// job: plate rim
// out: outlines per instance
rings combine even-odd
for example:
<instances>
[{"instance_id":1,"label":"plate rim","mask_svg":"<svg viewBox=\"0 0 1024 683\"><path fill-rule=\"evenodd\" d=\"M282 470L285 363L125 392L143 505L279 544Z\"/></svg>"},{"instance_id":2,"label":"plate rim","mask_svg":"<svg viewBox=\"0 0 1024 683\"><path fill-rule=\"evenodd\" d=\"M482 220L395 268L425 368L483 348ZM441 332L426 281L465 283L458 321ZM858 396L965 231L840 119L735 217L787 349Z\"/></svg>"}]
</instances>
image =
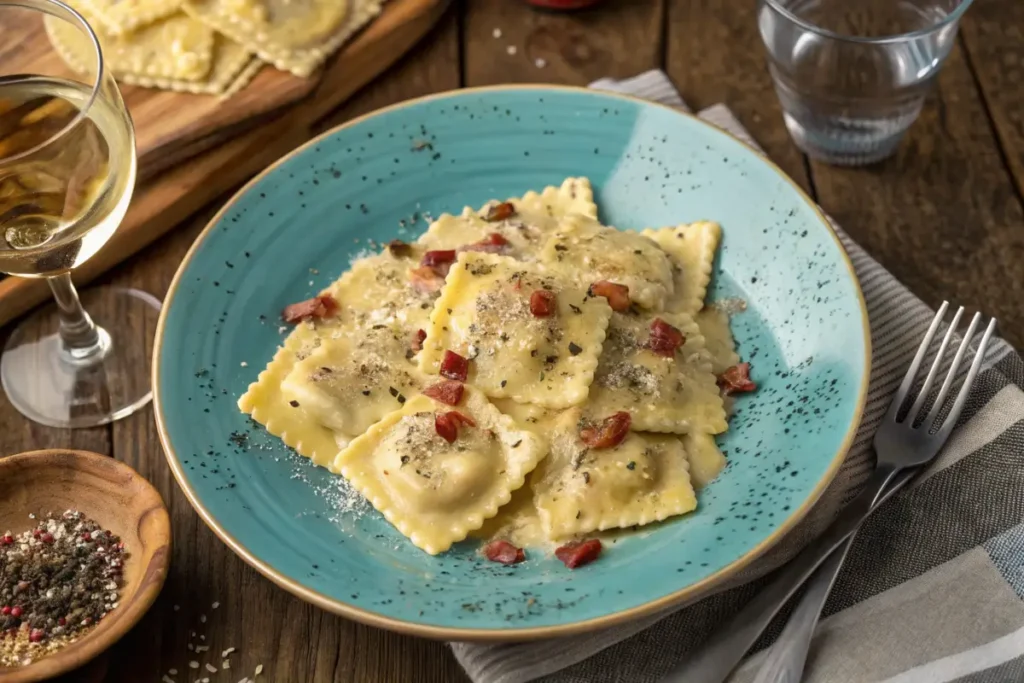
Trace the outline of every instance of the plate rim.
<instances>
[{"instance_id":1,"label":"plate rim","mask_svg":"<svg viewBox=\"0 0 1024 683\"><path fill-rule=\"evenodd\" d=\"M805 518L834 479L851 447L862 420L867 398L872 364L872 348L868 312L862 289L851 259L830 221L812 198L768 156L743 140L687 111L627 94L583 87L545 84L507 84L448 90L402 101L364 114L324 131L273 162L238 189L206 224L182 259L167 290L156 329L151 367L155 423L164 454L175 479L189 503L206 526L241 559L275 584L295 596L326 611L371 626L409 635L434 639L485 642L512 642L575 635L632 621L674 606L681 606L707 596L713 588L720 586L763 555ZM738 143L757 156L777 175L788 184L811 209L837 246L852 283L861 315L861 327L865 349L864 368L854 412L846 433L826 471L809 495L776 529L743 555L704 579L637 606L601 616L555 625L501 629L433 626L391 617L332 598L282 574L258 558L221 526L205 507L187 482L182 465L172 446L164 421L160 382L161 354L167 317L185 270L204 241L229 210L258 183L282 165L339 131L359 124L378 115L431 101L491 92L529 90L595 95L662 109L691 120L715 133Z\"/></svg>"}]
</instances>

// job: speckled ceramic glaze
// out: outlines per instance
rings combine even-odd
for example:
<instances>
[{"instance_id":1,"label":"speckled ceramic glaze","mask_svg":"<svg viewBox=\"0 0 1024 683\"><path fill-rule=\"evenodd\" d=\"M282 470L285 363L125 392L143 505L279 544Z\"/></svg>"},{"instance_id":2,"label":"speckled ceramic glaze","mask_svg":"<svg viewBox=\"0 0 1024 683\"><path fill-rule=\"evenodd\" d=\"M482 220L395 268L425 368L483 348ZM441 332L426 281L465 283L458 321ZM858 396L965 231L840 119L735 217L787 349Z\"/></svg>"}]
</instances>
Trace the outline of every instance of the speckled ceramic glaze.
<instances>
[{"instance_id":1,"label":"speckled ceramic glaze","mask_svg":"<svg viewBox=\"0 0 1024 683\"><path fill-rule=\"evenodd\" d=\"M154 372L157 417L171 467L199 514L235 551L283 587L325 608L372 624L435 637L510 639L554 635L612 624L696 595L761 554L806 512L833 475L851 439L865 398L869 353L862 299L845 254L818 212L777 168L733 138L709 125L658 105L584 90L528 87L462 91L399 105L351 123L308 144L249 184L211 223L181 267L163 310ZM572 572L539 551L512 568L480 560L474 540L434 558L415 548L366 504L339 511L335 476L310 465L237 411L236 402L283 340L278 315L286 304L309 297L338 276L371 241L414 236L426 228L428 217L554 184L577 174L591 178L603 221L624 229L661 226L707 218L721 222L724 232L711 298L742 297L749 307L732 321L742 357L751 362L759 392L742 398L722 445L730 463L725 471L701 496L698 512L620 539L595 563Z\"/></svg>"}]
</instances>

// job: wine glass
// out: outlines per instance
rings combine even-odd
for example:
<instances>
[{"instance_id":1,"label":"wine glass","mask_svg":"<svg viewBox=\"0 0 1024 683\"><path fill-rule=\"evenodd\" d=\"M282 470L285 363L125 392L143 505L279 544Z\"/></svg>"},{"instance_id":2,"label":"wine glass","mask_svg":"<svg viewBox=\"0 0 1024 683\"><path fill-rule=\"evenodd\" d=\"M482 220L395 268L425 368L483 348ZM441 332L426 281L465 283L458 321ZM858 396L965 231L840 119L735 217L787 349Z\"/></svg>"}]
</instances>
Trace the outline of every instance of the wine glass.
<instances>
[{"instance_id":1,"label":"wine glass","mask_svg":"<svg viewBox=\"0 0 1024 683\"><path fill-rule=\"evenodd\" d=\"M111 73L105 67L98 38L81 14L58 0L0 0L0 273L32 278L46 278L57 304L25 320L10 334L0 362L0 380L9 400L25 417L53 427L86 427L108 423L136 411L151 399L149 354L160 302L142 291L104 287L78 297L70 272L96 253L114 233L127 210L136 178L136 156L133 125ZM42 29L44 16L47 22L64 22L82 35L90 54L80 56L69 69Z\"/></svg>"}]
</instances>

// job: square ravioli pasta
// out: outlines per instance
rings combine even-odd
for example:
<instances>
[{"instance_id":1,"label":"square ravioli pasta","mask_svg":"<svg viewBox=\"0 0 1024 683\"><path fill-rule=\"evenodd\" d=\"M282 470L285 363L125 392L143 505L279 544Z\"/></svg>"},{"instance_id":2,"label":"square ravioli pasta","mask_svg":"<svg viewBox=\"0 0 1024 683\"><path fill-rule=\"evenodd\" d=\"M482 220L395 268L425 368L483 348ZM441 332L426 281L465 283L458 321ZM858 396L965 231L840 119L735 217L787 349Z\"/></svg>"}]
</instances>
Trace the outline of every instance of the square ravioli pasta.
<instances>
[{"instance_id":1,"label":"square ravioli pasta","mask_svg":"<svg viewBox=\"0 0 1024 683\"><path fill-rule=\"evenodd\" d=\"M699 221L694 223L657 229L645 229L640 234L655 242L668 255L674 274L674 294L666 301L665 310L693 315L702 309L710 280L716 251L721 238L721 229L718 223L707 221Z\"/></svg>"},{"instance_id":2,"label":"square ravioli pasta","mask_svg":"<svg viewBox=\"0 0 1024 683\"><path fill-rule=\"evenodd\" d=\"M611 310L603 297L593 297L564 278L541 267L494 254L467 252L452 266L441 295L434 307L420 359L420 370L428 374L445 373L445 359L452 353L468 360L467 380L490 397L505 398L552 408L565 408L585 401L601 352Z\"/></svg>"},{"instance_id":3,"label":"square ravioli pasta","mask_svg":"<svg viewBox=\"0 0 1024 683\"><path fill-rule=\"evenodd\" d=\"M542 524L550 538L557 539L577 534L646 524L693 511L698 504L690 478L688 459L680 437L670 435L630 432L616 446L605 448L588 448L580 438L583 412L579 407L563 412L549 431L549 455L532 474L530 483Z\"/></svg>"},{"instance_id":4,"label":"square ravioli pasta","mask_svg":"<svg viewBox=\"0 0 1024 683\"><path fill-rule=\"evenodd\" d=\"M527 476L548 451L544 439L518 426L512 419L500 413L478 389L467 385L458 404L453 407L436 401L420 393L356 439L338 455L331 469L342 474L385 518L418 547L431 554L443 552L481 526L511 499L512 492L522 487Z\"/></svg>"},{"instance_id":5,"label":"square ravioli pasta","mask_svg":"<svg viewBox=\"0 0 1024 683\"><path fill-rule=\"evenodd\" d=\"M340 446L347 443L351 435L333 430L320 421L323 416L307 410L302 404L306 399L286 394L284 385L296 366L331 340L348 339L359 330L381 324L411 334L425 327L436 295L416 288L409 280L409 267L417 262L420 254L411 244L395 255L390 248L380 254L357 260L348 272L322 292L340 303L335 314L323 319L302 322L290 333L267 366L239 399L239 408L299 453L320 466L330 466Z\"/></svg>"},{"instance_id":6,"label":"square ravioli pasta","mask_svg":"<svg viewBox=\"0 0 1024 683\"><path fill-rule=\"evenodd\" d=\"M307 357L296 363L281 384L282 394L292 408L303 410L320 424L333 431L343 444L362 433L373 424L400 407L424 385L413 358L410 331L399 324L376 323L372 325L358 324L326 339Z\"/></svg>"},{"instance_id":7,"label":"square ravioli pasta","mask_svg":"<svg viewBox=\"0 0 1024 683\"><path fill-rule=\"evenodd\" d=\"M630 413L633 428L640 431L666 432L684 434L690 432L721 433L727 429L725 408L704 345L704 339L692 318L682 313L643 314L631 313L612 313L604 348L586 407L588 417L600 418L622 411Z\"/></svg>"},{"instance_id":8,"label":"square ravioli pasta","mask_svg":"<svg viewBox=\"0 0 1024 683\"><path fill-rule=\"evenodd\" d=\"M577 214L596 218L597 211L589 181L584 178L568 178L559 187L549 186L540 193L530 191L521 197L507 199L503 202L489 202L478 211L466 206L460 216L442 214L419 239L418 243L432 250L472 250L509 255L522 260L536 260L542 245L566 215Z\"/></svg>"},{"instance_id":9,"label":"square ravioli pasta","mask_svg":"<svg viewBox=\"0 0 1024 683\"><path fill-rule=\"evenodd\" d=\"M648 238L632 232L619 230L600 224L597 220L574 214L566 218L548 240L541 251L541 262L564 271L586 288L598 281L607 281L626 286L631 301L646 309L663 310L666 301L674 294L673 268L668 257L660 247Z\"/></svg>"}]
</instances>

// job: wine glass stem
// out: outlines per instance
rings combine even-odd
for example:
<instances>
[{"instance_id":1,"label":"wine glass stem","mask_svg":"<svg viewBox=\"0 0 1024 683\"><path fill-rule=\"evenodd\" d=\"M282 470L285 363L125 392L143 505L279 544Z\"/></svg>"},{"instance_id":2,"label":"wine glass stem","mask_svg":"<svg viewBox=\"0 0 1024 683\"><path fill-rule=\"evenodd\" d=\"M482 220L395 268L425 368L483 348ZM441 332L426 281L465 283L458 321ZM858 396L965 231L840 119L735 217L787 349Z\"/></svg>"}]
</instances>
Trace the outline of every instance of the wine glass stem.
<instances>
[{"instance_id":1,"label":"wine glass stem","mask_svg":"<svg viewBox=\"0 0 1024 683\"><path fill-rule=\"evenodd\" d=\"M65 273L47 278L48 283L54 295L58 307L59 319L59 333L64 351L70 356L71 360L79 362L92 360L101 357L105 350L100 331L82 305L69 273Z\"/></svg>"}]
</instances>

